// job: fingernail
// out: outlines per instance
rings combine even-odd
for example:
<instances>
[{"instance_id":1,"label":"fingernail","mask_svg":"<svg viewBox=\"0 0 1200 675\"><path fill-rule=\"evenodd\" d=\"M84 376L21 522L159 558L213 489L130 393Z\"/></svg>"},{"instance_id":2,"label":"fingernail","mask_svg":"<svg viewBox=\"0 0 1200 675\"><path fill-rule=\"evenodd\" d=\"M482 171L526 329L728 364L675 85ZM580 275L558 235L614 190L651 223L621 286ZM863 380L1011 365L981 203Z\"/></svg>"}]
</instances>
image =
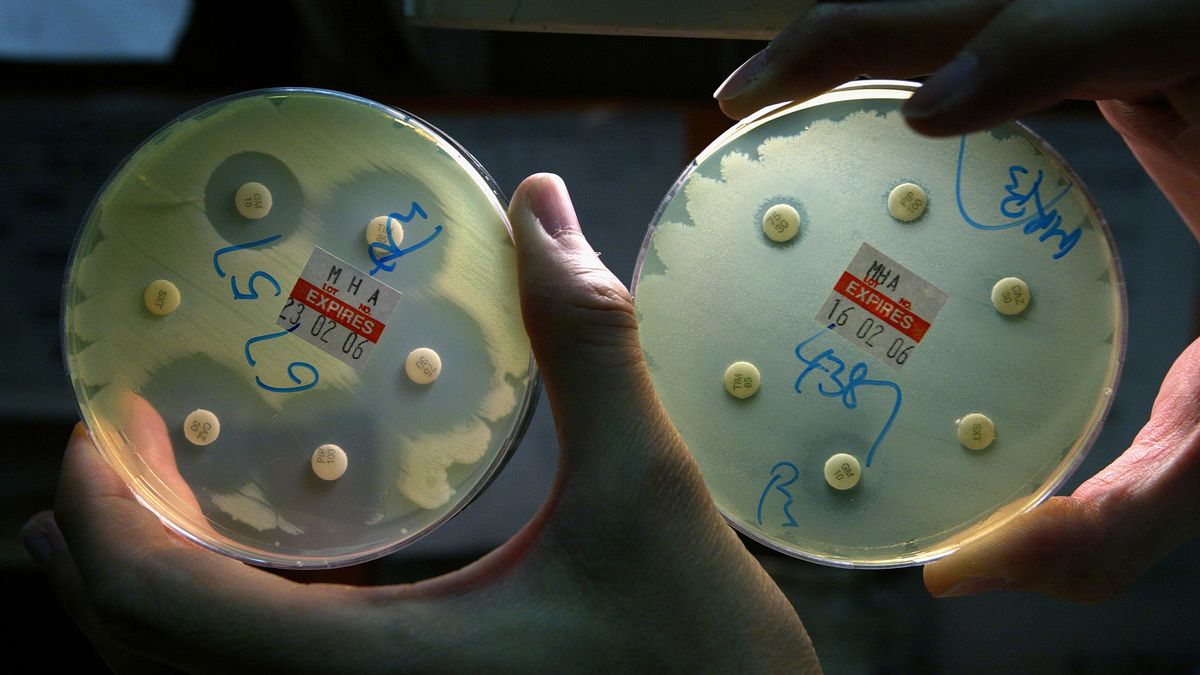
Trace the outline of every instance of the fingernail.
<instances>
[{"instance_id":1,"label":"fingernail","mask_svg":"<svg viewBox=\"0 0 1200 675\"><path fill-rule=\"evenodd\" d=\"M81 439L87 438L88 434L85 424L82 421L78 421L74 426L68 442L72 442Z\"/></svg>"},{"instance_id":2,"label":"fingernail","mask_svg":"<svg viewBox=\"0 0 1200 675\"><path fill-rule=\"evenodd\" d=\"M935 596L939 598L958 597L981 594L991 591L1004 589L1011 585L1011 580L1000 578L966 577Z\"/></svg>"},{"instance_id":3,"label":"fingernail","mask_svg":"<svg viewBox=\"0 0 1200 675\"><path fill-rule=\"evenodd\" d=\"M568 191L559 177L551 174L540 177L534 189L528 195L526 204L545 232L552 236L563 230L580 230Z\"/></svg>"},{"instance_id":4,"label":"fingernail","mask_svg":"<svg viewBox=\"0 0 1200 675\"><path fill-rule=\"evenodd\" d=\"M962 52L955 59L931 76L902 107L903 114L910 119L927 119L935 116L952 107L956 102L972 92L976 81L978 66L978 57L972 52Z\"/></svg>"},{"instance_id":5,"label":"fingernail","mask_svg":"<svg viewBox=\"0 0 1200 675\"><path fill-rule=\"evenodd\" d=\"M764 70L767 62L766 55L767 50L763 49L757 53L736 69L717 89L712 96L719 101L735 98L747 89Z\"/></svg>"},{"instance_id":6,"label":"fingernail","mask_svg":"<svg viewBox=\"0 0 1200 675\"><path fill-rule=\"evenodd\" d=\"M21 528L20 535L22 543L35 563L40 566L45 564L52 557L53 549L48 537L41 525L34 520L30 520Z\"/></svg>"}]
</instances>

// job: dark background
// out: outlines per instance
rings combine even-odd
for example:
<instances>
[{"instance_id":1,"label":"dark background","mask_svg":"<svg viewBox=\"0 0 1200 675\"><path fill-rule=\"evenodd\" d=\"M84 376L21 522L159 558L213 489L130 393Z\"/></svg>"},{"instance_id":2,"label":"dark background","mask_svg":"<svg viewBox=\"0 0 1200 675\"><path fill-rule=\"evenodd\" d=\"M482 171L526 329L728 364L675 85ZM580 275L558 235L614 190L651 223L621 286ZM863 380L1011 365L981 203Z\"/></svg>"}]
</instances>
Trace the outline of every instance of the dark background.
<instances>
[{"instance_id":1,"label":"dark background","mask_svg":"<svg viewBox=\"0 0 1200 675\"><path fill-rule=\"evenodd\" d=\"M627 284L650 216L687 162L729 124L709 96L729 72L763 45L751 42L443 30L407 27L394 2L328 3L275 1L198 3L173 58L161 64L0 59L0 289L0 421L9 439L0 487L0 559L9 645L52 644L56 649L33 658L51 671L72 663L101 667L21 547L16 532L30 514L50 507L62 447L78 414L60 356L59 295L71 240L95 192L123 157L155 129L202 102L234 92L270 86L314 86L346 91L415 112L449 134L476 156L508 194L527 174L548 169L565 177L590 240ZM861 572L831 569L797 561L747 543L796 604L829 673L914 672L1195 672L1199 671L1200 545L1192 543L1173 553L1120 598L1101 606L1085 607L1014 592L935 602L923 590L919 569ZM1108 217L1123 258L1130 302L1130 340L1125 373L1109 422L1071 488L1117 456L1144 422L1159 382L1174 358L1197 333L1200 255L1193 238L1092 105L1074 102L1026 120L1074 165ZM500 478L478 501L437 532L390 558L336 573L346 581L378 583L422 578L465 564L511 534L532 514L550 487L556 452L549 411L543 400L525 440Z\"/></svg>"}]
</instances>

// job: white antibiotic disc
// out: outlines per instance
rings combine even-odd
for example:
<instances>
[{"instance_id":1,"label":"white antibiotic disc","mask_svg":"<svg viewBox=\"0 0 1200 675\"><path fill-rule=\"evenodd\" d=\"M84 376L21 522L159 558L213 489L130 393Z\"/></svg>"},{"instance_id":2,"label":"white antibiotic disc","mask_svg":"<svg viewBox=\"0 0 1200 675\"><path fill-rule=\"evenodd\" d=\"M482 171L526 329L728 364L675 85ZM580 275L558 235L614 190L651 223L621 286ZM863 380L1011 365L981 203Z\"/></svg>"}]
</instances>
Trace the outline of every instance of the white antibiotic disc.
<instances>
[{"instance_id":1,"label":"white antibiotic disc","mask_svg":"<svg viewBox=\"0 0 1200 675\"><path fill-rule=\"evenodd\" d=\"M502 197L487 173L439 131L405 112L341 93L281 88L238 95L205 105L159 130L115 171L86 217L72 256L64 296L65 353L81 412L102 453L147 506L189 540L249 562L290 568L346 565L385 555L441 525L480 492L515 446L536 400L537 380L519 310L513 248ZM406 357L427 344L454 368L440 373L435 387L407 384ZM373 221L391 229L365 242L363 228ZM347 449L354 465L344 473L346 453L312 453L318 447Z\"/></svg>"},{"instance_id":2,"label":"white antibiotic disc","mask_svg":"<svg viewBox=\"0 0 1200 675\"><path fill-rule=\"evenodd\" d=\"M878 81L853 83L814 99L770 109L738 124L702 152L671 189L648 233L633 281L641 340L658 396L698 462L717 505L735 528L774 549L809 560L850 568L917 565L944 555L1042 501L1065 480L1088 450L1112 398L1126 338L1123 284L1111 237L1080 181L1041 140L1016 123L961 137L934 139L912 133L899 110L915 85ZM735 399L720 382L731 362L752 362L760 375L753 398ZM781 243L763 234L773 221L784 232L802 222L798 238ZM972 412L985 413L989 423L955 424Z\"/></svg>"}]
</instances>

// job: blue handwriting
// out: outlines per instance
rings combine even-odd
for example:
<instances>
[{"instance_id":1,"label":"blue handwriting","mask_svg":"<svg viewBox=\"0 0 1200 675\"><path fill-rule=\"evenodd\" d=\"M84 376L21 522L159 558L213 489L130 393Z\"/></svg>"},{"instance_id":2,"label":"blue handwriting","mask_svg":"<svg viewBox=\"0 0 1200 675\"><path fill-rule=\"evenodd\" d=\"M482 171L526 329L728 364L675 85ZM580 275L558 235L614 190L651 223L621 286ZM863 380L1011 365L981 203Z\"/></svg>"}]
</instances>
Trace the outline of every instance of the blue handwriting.
<instances>
[{"instance_id":1,"label":"blue handwriting","mask_svg":"<svg viewBox=\"0 0 1200 675\"><path fill-rule=\"evenodd\" d=\"M369 245L369 254L376 267L368 273L374 277L378 271L392 272L395 268L394 260L417 250L429 244L444 230L442 225L436 225L433 233L412 246L401 248L392 236L390 225L393 219L406 224L410 222L418 215L424 220L429 218L423 208L416 202L412 202L408 214L404 215L397 212L390 213L388 217L388 227L385 228L387 239L386 243L374 242Z\"/></svg>"},{"instance_id":2,"label":"blue handwriting","mask_svg":"<svg viewBox=\"0 0 1200 675\"><path fill-rule=\"evenodd\" d=\"M783 513L787 520L782 527L796 527L797 523L790 511L793 501L793 497L787 487L795 483L799 476L799 469L792 463L785 460L776 464L771 470L771 479L762 493L757 508L757 524L763 526L763 508L770 491L774 489L783 495L786 500L782 507ZM785 474L791 475L785 479Z\"/></svg>"},{"instance_id":3,"label":"blue handwriting","mask_svg":"<svg viewBox=\"0 0 1200 675\"><path fill-rule=\"evenodd\" d=\"M221 248L214 252L212 260L213 266L219 277L224 278L226 274L219 262L221 256L233 252L262 246L272 242L280 238L282 234L277 234L266 238L252 242L241 244L236 244Z\"/></svg>"},{"instance_id":4,"label":"blue handwriting","mask_svg":"<svg viewBox=\"0 0 1200 675\"><path fill-rule=\"evenodd\" d=\"M275 393L292 393L306 390L315 386L319 379L319 373L313 365L303 361L294 361L287 366L287 376L298 386L280 387L267 384L256 374L255 381L260 388ZM261 298L254 284L256 279L264 280L274 288L274 297L278 297L283 290L277 280L267 272L256 270L248 278L245 291L238 288L236 275L229 274L233 300L253 300ZM224 278L227 274L220 264L222 256L239 251L260 247L279 239L283 235L277 234L272 236L252 242L227 246L213 252L212 263L215 271L220 278ZM279 338L295 330L301 324L295 323L289 328L283 331L251 337L244 343L244 355L247 362L251 367L257 366L257 361L251 354L251 345L264 341ZM312 382L305 383L295 374L296 369L308 370L312 375Z\"/></svg>"},{"instance_id":5,"label":"blue handwriting","mask_svg":"<svg viewBox=\"0 0 1200 675\"><path fill-rule=\"evenodd\" d=\"M999 214L1007 219L997 224L986 224L972 218L968 213L963 202L962 179L966 140L965 134L960 140L956 179L956 199L960 213L965 221L976 229L994 231L1020 227L1027 236L1040 232L1038 239L1041 243L1057 237L1057 251L1052 255L1052 259L1060 259L1070 252L1082 236L1080 227L1069 231L1062 229L1063 218L1054 206L1067 195L1073 186L1070 182L1049 200L1044 200L1042 193L1044 174L1040 169L1033 175L1027 167L1019 165L1010 165L1008 172L1009 181L1003 185L1005 195L1000 201L998 207Z\"/></svg>"},{"instance_id":6,"label":"blue handwriting","mask_svg":"<svg viewBox=\"0 0 1200 675\"><path fill-rule=\"evenodd\" d=\"M277 387L267 384L258 376L254 377L257 385L266 390L276 393L292 393L306 390L315 386L319 379L319 374L316 368L312 365L305 362L295 361L290 363L287 369L287 373L290 379L299 386L289 387ZM313 378L311 382L303 384L301 379L292 371L297 368L302 368L307 370L311 373Z\"/></svg>"},{"instance_id":7,"label":"blue handwriting","mask_svg":"<svg viewBox=\"0 0 1200 675\"><path fill-rule=\"evenodd\" d=\"M847 409L855 409L858 404L858 388L864 386L891 389L895 395L895 402L888 418L879 434L870 447L866 456L865 465L870 467L876 451L890 429L897 416L902 404L902 390L896 383L885 380L868 379L868 365L864 362L859 362L850 368L846 381L841 378L846 371L846 361L834 355L833 347L826 349L811 359L803 354L804 348L835 328L837 324L830 324L822 330L797 345L794 355L807 366L795 381L795 392L803 393L801 387L807 377L815 371L825 373L832 387L827 388L825 382L818 382L817 389L822 396L830 398L838 398Z\"/></svg>"}]
</instances>

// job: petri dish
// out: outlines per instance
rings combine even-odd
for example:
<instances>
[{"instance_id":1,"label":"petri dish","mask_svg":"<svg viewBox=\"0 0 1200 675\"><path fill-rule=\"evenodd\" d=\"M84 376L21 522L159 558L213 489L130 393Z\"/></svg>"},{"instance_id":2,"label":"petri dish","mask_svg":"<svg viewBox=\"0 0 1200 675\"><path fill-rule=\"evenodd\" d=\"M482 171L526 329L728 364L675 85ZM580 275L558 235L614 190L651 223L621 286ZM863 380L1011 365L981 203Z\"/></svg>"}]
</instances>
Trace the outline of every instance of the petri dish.
<instances>
[{"instance_id":1,"label":"petri dish","mask_svg":"<svg viewBox=\"0 0 1200 675\"><path fill-rule=\"evenodd\" d=\"M95 199L76 240L64 287L64 352L83 417L98 448L139 499L169 526L192 541L251 563L282 567L335 567L377 558L410 543L449 519L483 489L518 443L536 403L538 380L519 312L513 246L502 194L481 166L442 132L408 113L349 95L313 89L271 89L240 94L204 105L165 126L127 157ZM433 347L443 360L436 382L417 385L404 372L408 353ZM382 216L393 225L375 242L364 239L365 228Z\"/></svg>"},{"instance_id":2,"label":"petri dish","mask_svg":"<svg viewBox=\"0 0 1200 675\"><path fill-rule=\"evenodd\" d=\"M1122 274L1109 229L1079 179L1043 141L1017 122L956 138L931 139L914 134L904 123L899 107L919 85L895 81L859 81L811 99L766 109L720 136L686 168L653 217L633 278L643 352L660 399L697 460L718 507L737 530L780 552L833 566L876 568L916 565L938 558L1041 502L1079 465L1104 420L1119 376L1126 337L1126 306ZM745 360L761 372L757 394L743 399L728 395L721 382L727 367ZM769 211L781 204L799 215L799 232L782 242L768 236ZM998 281L1015 279L1000 290L1021 294L992 303ZM853 480L826 480L827 465L842 472ZM1022 311L1000 312L1017 303Z\"/></svg>"}]
</instances>

